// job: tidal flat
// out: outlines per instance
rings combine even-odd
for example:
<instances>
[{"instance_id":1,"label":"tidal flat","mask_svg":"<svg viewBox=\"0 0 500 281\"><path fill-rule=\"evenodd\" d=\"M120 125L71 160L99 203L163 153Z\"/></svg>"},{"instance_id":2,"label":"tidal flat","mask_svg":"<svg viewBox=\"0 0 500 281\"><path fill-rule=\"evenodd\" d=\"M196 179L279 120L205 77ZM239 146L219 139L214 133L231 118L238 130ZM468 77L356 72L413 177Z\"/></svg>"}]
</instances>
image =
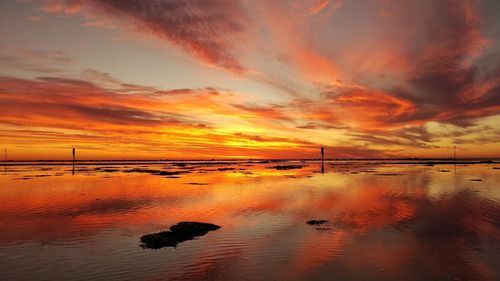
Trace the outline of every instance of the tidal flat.
<instances>
[{"instance_id":1,"label":"tidal flat","mask_svg":"<svg viewBox=\"0 0 500 281\"><path fill-rule=\"evenodd\" d=\"M113 162L81 161L74 166L69 162L10 162L0 168L0 277L4 280L310 280L500 280L500 162L486 162L358 161L299 161L195 161ZM141 237L148 234L165 232L180 222L202 222L217 225L219 229L175 243L175 247L153 249L141 247Z\"/></svg>"}]
</instances>

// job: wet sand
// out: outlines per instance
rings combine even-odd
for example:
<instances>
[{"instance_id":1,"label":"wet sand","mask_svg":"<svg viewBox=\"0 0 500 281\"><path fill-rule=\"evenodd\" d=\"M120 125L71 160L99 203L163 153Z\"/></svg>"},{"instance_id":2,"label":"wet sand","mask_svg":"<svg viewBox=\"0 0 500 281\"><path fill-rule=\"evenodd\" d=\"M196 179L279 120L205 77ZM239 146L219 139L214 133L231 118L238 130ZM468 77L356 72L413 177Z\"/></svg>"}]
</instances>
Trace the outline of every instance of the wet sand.
<instances>
[{"instance_id":1,"label":"wet sand","mask_svg":"<svg viewBox=\"0 0 500 281\"><path fill-rule=\"evenodd\" d=\"M276 162L262 161L239 162L225 161L163 162L79 162L74 169L70 163L10 163L0 169L0 273L2 280L500 280L500 163L459 163L415 161L347 161L325 162L323 170L319 161ZM141 236L161 232L182 221L196 221L216 224L222 228L169 247L154 250L141 247ZM311 220L323 222L307 224Z\"/></svg>"}]
</instances>

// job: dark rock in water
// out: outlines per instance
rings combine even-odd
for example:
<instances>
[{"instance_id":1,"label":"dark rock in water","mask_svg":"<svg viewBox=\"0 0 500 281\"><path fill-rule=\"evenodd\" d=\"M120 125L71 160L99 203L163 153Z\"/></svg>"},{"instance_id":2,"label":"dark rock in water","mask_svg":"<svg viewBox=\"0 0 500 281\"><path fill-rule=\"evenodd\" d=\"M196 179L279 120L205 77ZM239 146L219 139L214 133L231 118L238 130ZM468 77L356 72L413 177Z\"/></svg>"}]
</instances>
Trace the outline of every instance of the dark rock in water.
<instances>
[{"instance_id":1,"label":"dark rock in water","mask_svg":"<svg viewBox=\"0 0 500 281\"><path fill-rule=\"evenodd\" d=\"M201 236L206 234L207 232L219 229L221 227L220 226L213 224L209 223L191 222L181 222L177 224L170 227L170 231L176 233L178 233L183 235L196 236Z\"/></svg>"},{"instance_id":2,"label":"dark rock in water","mask_svg":"<svg viewBox=\"0 0 500 281\"><path fill-rule=\"evenodd\" d=\"M106 168L105 169L101 169L99 170L107 173L117 172L119 171L118 169Z\"/></svg>"},{"instance_id":3,"label":"dark rock in water","mask_svg":"<svg viewBox=\"0 0 500 281\"><path fill-rule=\"evenodd\" d=\"M185 241L194 239L195 237L202 236L206 234L210 231L218 230L220 226L213 224L209 223L191 222L181 222L177 224L170 227L168 231L166 231L150 234L145 235L141 237L141 247L145 248L156 249L167 247L176 247L180 243Z\"/></svg>"},{"instance_id":4,"label":"dark rock in water","mask_svg":"<svg viewBox=\"0 0 500 281\"><path fill-rule=\"evenodd\" d=\"M175 175L179 175L182 173L178 171L161 171L157 173L156 174L156 175L165 176Z\"/></svg>"},{"instance_id":5,"label":"dark rock in water","mask_svg":"<svg viewBox=\"0 0 500 281\"><path fill-rule=\"evenodd\" d=\"M285 170L296 169L300 169L304 167L301 165L277 165L272 167L273 168L277 170Z\"/></svg>"},{"instance_id":6,"label":"dark rock in water","mask_svg":"<svg viewBox=\"0 0 500 281\"><path fill-rule=\"evenodd\" d=\"M159 249L163 247L176 247L177 245L180 241L179 240L172 232L168 231L164 231L158 233L148 234L141 237L141 247L146 248L155 249ZM185 239L188 240L190 239Z\"/></svg>"},{"instance_id":7,"label":"dark rock in water","mask_svg":"<svg viewBox=\"0 0 500 281\"><path fill-rule=\"evenodd\" d=\"M134 168L132 169L125 170L122 172L131 173L146 173L155 174L159 172L158 170L146 169Z\"/></svg>"},{"instance_id":8,"label":"dark rock in water","mask_svg":"<svg viewBox=\"0 0 500 281\"><path fill-rule=\"evenodd\" d=\"M183 171L169 171L159 170L147 169L135 168L133 169L125 170L122 172L129 173L148 173L153 175L166 176L178 175L187 173L189 172Z\"/></svg>"},{"instance_id":9,"label":"dark rock in water","mask_svg":"<svg viewBox=\"0 0 500 281\"><path fill-rule=\"evenodd\" d=\"M216 169L219 171L230 171L235 170L235 168L225 167L223 167L221 168Z\"/></svg>"},{"instance_id":10,"label":"dark rock in water","mask_svg":"<svg viewBox=\"0 0 500 281\"><path fill-rule=\"evenodd\" d=\"M310 220L306 222L307 224L312 225L319 225L324 224L328 222L328 220Z\"/></svg>"}]
</instances>

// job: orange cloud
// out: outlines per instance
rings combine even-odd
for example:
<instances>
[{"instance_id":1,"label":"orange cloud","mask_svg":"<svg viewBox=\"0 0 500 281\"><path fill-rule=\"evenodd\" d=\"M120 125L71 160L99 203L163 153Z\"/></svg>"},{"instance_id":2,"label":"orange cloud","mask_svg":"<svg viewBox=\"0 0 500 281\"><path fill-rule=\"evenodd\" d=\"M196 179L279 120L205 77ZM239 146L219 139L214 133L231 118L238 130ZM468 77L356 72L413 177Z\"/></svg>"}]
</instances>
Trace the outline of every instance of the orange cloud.
<instances>
[{"instance_id":1,"label":"orange cloud","mask_svg":"<svg viewBox=\"0 0 500 281\"><path fill-rule=\"evenodd\" d=\"M345 92L339 95L327 94L327 97L332 105L337 105L341 107L340 110L344 119L350 119L356 122L360 126L364 128L371 128L401 123L405 118L403 117L413 115L416 110L416 105L409 101L404 99L395 97L384 92L356 89Z\"/></svg>"},{"instance_id":2,"label":"orange cloud","mask_svg":"<svg viewBox=\"0 0 500 281\"><path fill-rule=\"evenodd\" d=\"M55 148L67 147L73 144L80 144L82 149L88 149L93 157L110 145L119 151L141 150L143 157L149 157L156 151L163 151L172 157L211 157L215 155L226 156L259 157L266 155L274 157L291 155L292 151L312 144L298 137L294 138L286 138L278 131L269 131L280 127L274 122L292 122L285 114L279 112L279 107L273 108L235 104L235 94L214 89L183 89L167 91L135 85L124 84L111 77L100 74L101 80L108 88L83 80L42 77L34 80L0 77L0 115L3 128L2 141L14 146L23 145L30 145L34 147L49 143ZM248 127L253 127L265 134L259 136L249 133L244 133ZM309 153L309 149L304 149L304 153Z\"/></svg>"}]
</instances>

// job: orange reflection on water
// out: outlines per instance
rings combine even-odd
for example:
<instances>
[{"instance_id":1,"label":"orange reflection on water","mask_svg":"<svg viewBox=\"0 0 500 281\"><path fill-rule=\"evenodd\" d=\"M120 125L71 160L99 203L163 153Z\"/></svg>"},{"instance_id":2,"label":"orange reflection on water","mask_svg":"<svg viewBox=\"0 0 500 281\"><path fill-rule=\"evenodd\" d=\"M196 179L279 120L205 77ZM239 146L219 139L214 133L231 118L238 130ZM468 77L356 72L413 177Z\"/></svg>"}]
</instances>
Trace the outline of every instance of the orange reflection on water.
<instances>
[{"instance_id":1,"label":"orange reflection on water","mask_svg":"<svg viewBox=\"0 0 500 281\"><path fill-rule=\"evenodd\" d=\"M327 279L333 272L345 279L367 276L397 280L418 268L423 271L421 277L433 279L449 274L470 279L488 280L496 275L492 258L476 247L488 241L497 241L500 234L497 223L500 218L499 197L491 186L499 176L484 168L467 167L462 174L440 173L430 167L376 167L377 173L363 171L366 167L351 166L342 168L359 174L341 173L329 170L321 175L319 163L308 163L302 169L276 170L273 164L236 165L189 165L182 167L160 165L143 168L155 171L182 171L179 175L169 177L147 172L127 172L132 168L119 166L106 173L91 166L78 168L74 177L64 166L42 171L40 167L20 168L0 177L1 190L0 197L0 245L32 242L55 244L65 241L77 249L83 242L112 248L119 240L144 267L155 258L138 248L140 235L166 229L179 221L201 221L219 224L223 228L193 242L184 242L175 252L161 249L161 253L189 266L186 270L167 277L188 275L191 279L217 273L217 279L230 280L245 272L254 280L261 274L270 274L277 279L300 280L311 274L319 279ZM327 219L328 223L316 226L305 224L309 219ZM467 181L473 175L481 175L484 180L481 184ZM166 272L172 273L175 263L167 266ZM459 270L452 270L458 264L466 264ZM382 173L398 169L400 174ZM159 278L164 274L150 269ZM100 240L107 233L112 239ZM432 265L439 260L443 267Z\"/></svg>"}]
</instances>

